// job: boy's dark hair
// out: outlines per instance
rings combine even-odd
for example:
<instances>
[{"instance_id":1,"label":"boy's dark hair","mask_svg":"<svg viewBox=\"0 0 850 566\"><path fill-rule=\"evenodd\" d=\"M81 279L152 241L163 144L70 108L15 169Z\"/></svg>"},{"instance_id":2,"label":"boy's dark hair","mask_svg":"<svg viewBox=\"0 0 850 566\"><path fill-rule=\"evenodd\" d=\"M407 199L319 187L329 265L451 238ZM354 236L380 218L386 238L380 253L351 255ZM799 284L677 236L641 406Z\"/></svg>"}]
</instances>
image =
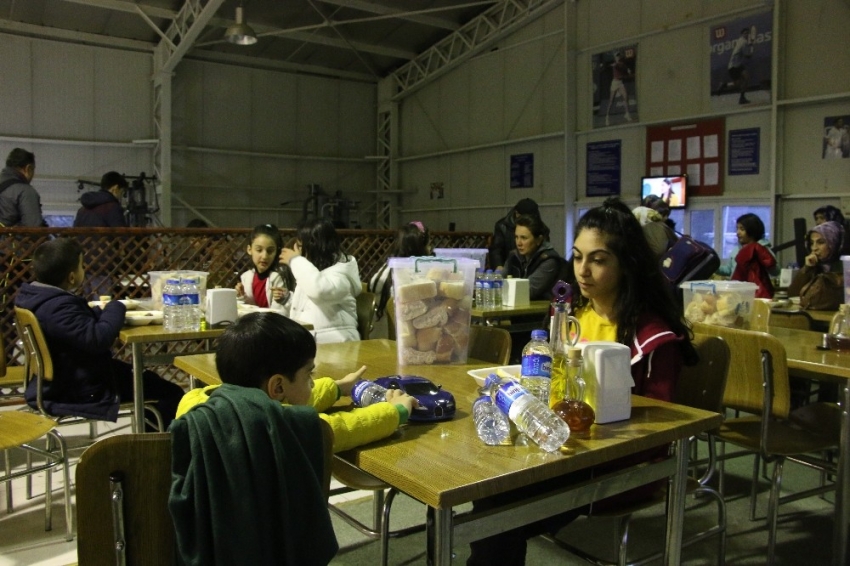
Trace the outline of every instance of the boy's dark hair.
<instances>
[{"instance_id":1,"label":"boy's dark hair","mask_svg":"<svg viewBox=\"0 0 850 566\"><path fill-rule=\"evenodd\" d=\"M736 223L742 225L746 234L753 240L757 242L764 238L765 234L765 227L761 219L755 213L747 213L737 218Z\"/></svg>"},{"instance_id":2,"label":"boy's dark hair","mask_svg":"<svg viewBox=\"0 0 850 566\"><path fill-rule=\"evenodd\" d=\"M58 238L41 244L34 253L30 267L34 274L37 281L48 285L61 286L71 272L75 271L83 254L83 249L78 241L70 238Z\"/></svg>"},{"instance_id":3,"label":"boy's dark hair","mask_svg":"<svg viewBox=\"0 0 850 566\"><path fill-rule=\"evenodd\" d=\"M115 171L109 171L103 175L100 184L102 190L106 191L116 185L123 189L127 189L129 186L125 176Z\"/></svg>"},{"instance_id":4,"label":"boy's dark hair","mask_svg":"<svg viewBox=\"0 0 850 566\"><path fill-rule=\"evenodd\" d=\"M316 355L316 343L312 335L300 324L278 313L272 312L249 313L228 327L219 339L219 343L216 352L216 367L222 382L246 387L260 388L265 380L276 374L282 375L290 381L294 381L295 373Z\"/></svg>"},{"instance_id":5,"label":"boy's dark hair","mask_svg":"<svg viewBox=\"0 0 850 566\"><path fill-rule=\"evenodd\" d=\"M9 154L6 161L6 167L23 168L29 165L35 165L35 157L33 153L21 148L14 148Z\"/></svg>"}]
</instances>

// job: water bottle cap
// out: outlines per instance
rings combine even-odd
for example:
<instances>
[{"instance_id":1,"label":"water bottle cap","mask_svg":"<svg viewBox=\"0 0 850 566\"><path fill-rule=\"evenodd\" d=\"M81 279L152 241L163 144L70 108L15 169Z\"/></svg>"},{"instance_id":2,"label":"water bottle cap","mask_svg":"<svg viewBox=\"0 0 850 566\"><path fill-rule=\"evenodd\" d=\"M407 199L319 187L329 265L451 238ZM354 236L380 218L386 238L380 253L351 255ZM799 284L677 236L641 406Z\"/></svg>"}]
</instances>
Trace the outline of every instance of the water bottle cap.
<instances>
[{"instance_id":1,"label":"water bottle cap","mask_svg":"<svg viewBox=\"0 0 850 566\"><path fill-rule=\"evenodd\" d=\"M534 329L531 334L531 338L534 340L539 340L546 341L548 336L547 330L542 329Z\"/></svg>"},{"instance_id":2,"label":"water bottle cap","mask_svg":"<svg viewBox=\"0 0 850 566\"><path fill-rule=\"evenodd\" d=\"M488 269L487 268L486 273L490 274L488 273L493 273L493 270L492 269Z\"/></svg>"},{"instance_id":3,"label":"water bottle cap","mask_svg":"<svg viewBox=\"0 0 850 566\"><path fill-rule=\"evenodd\" d=\"M171 285L176 285L180 283L180 280L175 278L170 278L166 280L166 284Z\"/></svg>"},{"instance_id":4,"label":"water bottle cap","mask_svg":"<svg viewBox=\"0 0 850 566\"><path fill-rule=\"evenodd\" d=\"M484 387L486 388L490 387L495 384L499 383L502 379L496 374L491 372L485 379Z\"/></svg>"}]
</instances>

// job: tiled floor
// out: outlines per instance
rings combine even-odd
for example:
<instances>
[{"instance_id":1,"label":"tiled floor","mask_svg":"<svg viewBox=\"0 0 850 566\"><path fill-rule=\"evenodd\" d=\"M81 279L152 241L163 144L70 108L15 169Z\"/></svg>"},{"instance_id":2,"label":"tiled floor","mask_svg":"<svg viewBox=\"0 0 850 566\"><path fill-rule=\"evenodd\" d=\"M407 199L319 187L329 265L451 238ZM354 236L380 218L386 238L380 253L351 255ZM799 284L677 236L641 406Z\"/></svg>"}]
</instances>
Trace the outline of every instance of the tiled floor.
<instances>
[{"instance_id":1,"label":"tiled floor","mask_svg":"<svg viewBox=\"0 0 850 566\"><path fill-rule=\"evenodd\" d=\"M53 477L53 530L44 532L44 473L35 475L33 482L34 499L26 500L26 481L22 478L14 480L12 484L14 511L7 514L5 484L0 484L0 549L0 566L63 566L77 563L76 540L69 542L64 541L65 529L62 474L58 470ZM72 482L76 471L76 460L88 443L88 425L62 426L60 430L71 450L72 458L71 472ZM117 423L98 423L98 437L130 432L128 420ZM370 492L353 492L331 498L333 502L350 501L369 496ZM13 454L12 465L23 465L23 457ZM0 410L15 410L6 407Z\"/></svg>"}]
</instances>

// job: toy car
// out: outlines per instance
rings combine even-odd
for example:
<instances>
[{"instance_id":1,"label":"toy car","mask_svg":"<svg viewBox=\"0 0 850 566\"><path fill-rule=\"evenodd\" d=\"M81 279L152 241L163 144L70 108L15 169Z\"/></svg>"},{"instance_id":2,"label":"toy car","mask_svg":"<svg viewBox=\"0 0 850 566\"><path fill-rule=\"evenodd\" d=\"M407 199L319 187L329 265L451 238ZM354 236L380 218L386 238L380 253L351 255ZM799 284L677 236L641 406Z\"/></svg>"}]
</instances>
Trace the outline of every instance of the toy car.
<instances>
[{"instance_id":1,"label":"toy car","mask_svg":"<svg viewBox=\"0 0 850 566\"><path fill-rule=\"evenodd\" d=\"M418 400L419 405L408 418L413 422L429 422L449 420L456 414L456 404L452 394L424 377L411 375L393 375L375 379L375 382L388 389L400 389Z\"/></svg>"}]
</instances>

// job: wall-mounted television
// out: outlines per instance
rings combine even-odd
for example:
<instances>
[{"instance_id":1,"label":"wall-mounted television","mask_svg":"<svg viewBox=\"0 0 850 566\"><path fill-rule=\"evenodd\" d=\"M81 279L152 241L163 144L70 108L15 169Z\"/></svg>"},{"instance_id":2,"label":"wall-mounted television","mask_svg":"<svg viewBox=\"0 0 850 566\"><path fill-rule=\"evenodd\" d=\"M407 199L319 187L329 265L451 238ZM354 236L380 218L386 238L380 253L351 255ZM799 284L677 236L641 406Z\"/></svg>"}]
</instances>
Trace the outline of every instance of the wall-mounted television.
<instances>
[{"instance_id":1,"label":"wall-mounted television","mask_svg":"<svg viewBox=\"0 0 850 566\"><path fill-rule=\"evenodd\" d=\"M671 209L681 208L685 208L687 200L687 174L681 174L679 175L655 176L646 176L642 178L641 187L641 203L646 196L655 195L660 197L669 205Z\"/></svg>"}]
</instances>

